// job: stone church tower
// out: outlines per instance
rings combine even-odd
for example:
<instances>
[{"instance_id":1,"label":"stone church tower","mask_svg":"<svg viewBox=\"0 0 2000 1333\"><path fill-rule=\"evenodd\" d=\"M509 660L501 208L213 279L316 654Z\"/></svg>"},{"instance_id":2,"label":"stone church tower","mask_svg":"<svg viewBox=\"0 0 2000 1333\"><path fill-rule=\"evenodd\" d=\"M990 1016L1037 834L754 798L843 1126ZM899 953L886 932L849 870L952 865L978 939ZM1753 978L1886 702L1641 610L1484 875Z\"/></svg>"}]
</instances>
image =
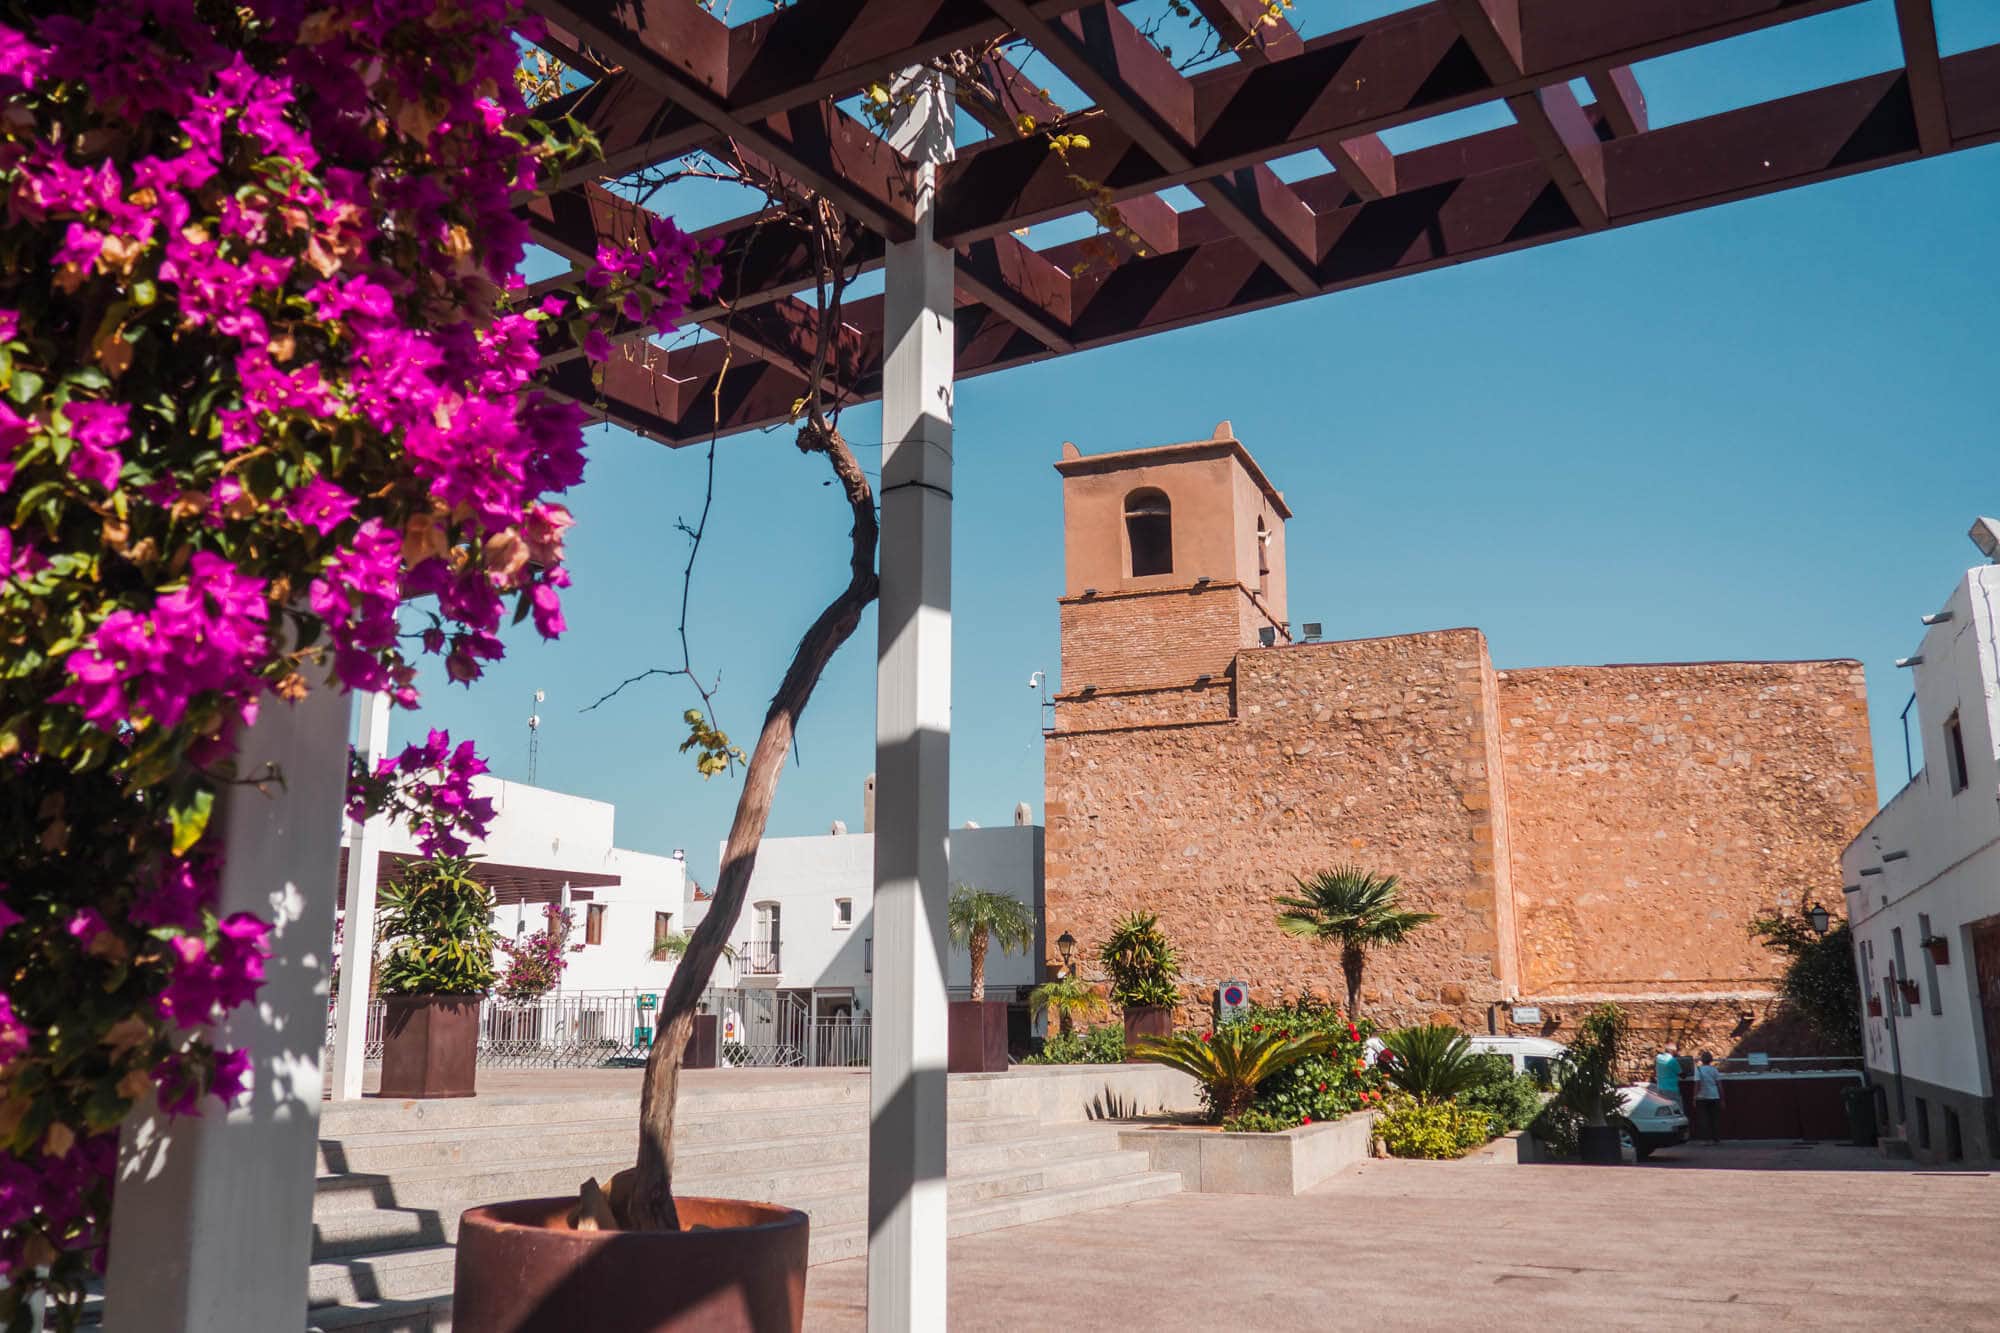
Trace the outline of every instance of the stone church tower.
<instances>
[{"instance_id":1,"label":"stone church tower","mask_svg":"<svg viewBox=\"0 0 2000 1333\"><path fill-rule=\"evenodd\" d=\"M1776 959L1748 936L1749 919L1814 897L1839 911L1838 853L1876 808L1862 669L1856 661L1682 663L1496 671L1478 628L1319 643L1287 623L1285 499L1224 422L1209 439L1095 456L1064 445L1065 584L1060 597L1061 681L1045 751L1048 934L1074 933L1086 958L1121 913L1154 910L1185 954L1190 1019L1221 981L1243 978L1260 1000L1340 991L1334 951L1278 933L1273 899L1301 876L1347 863L1401 876L1410 904L1438 915L1407 943L1370 956L1363 1004L1383 1021L1449 1020L1470 1029L1551 1033L1605 997L1626 1005L1645 1041L1656 1033L1728 1048L1774 1012Z\"/></svg>"}]
</instances>

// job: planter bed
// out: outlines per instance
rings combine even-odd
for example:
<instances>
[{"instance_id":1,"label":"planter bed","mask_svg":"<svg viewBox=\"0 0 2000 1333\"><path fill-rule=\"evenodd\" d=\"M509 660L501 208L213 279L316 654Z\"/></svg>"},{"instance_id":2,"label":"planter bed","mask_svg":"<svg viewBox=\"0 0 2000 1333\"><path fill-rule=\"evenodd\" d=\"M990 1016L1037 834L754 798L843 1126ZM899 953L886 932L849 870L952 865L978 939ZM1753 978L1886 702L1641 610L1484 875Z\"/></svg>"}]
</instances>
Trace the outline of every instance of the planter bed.
<instances>
[{"instance_id":1,"label":"planter bed","mask_svg":"<svg viewBox=\"0 0 2000 1333\"><path fill-rule=\"evenodd\" d=\"M1149 1151L1151 1170L1178 1172L1184 1190L1192 1192L1294 1196L1369 1156L1374 1113L1357 1111L1336 1121L1312 1124L1274 1133L1237 1133L1194 1124L1129 1124L1120 1128L1120 1147Z\"/></svg>"}]
</instances>

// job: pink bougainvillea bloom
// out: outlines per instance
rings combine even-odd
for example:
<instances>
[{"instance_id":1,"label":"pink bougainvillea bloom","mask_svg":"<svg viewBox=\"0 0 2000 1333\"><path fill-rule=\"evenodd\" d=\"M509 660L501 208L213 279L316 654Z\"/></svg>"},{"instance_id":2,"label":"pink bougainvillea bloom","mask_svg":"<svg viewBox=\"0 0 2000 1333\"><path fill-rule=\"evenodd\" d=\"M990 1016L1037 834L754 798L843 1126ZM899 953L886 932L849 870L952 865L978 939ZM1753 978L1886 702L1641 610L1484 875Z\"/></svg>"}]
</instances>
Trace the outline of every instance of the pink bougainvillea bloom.
<instances>
[{"instance_id":1,"label":"pink bougainvillea bloom","mask_svg":"<svg viewBox=\"0 0 2000 1333\"><path fill-rule=\"evenodd\" d=\"M345 491L321 477L315 477L305 485L295 490L287 502L285 513L303 526L325 535L353 514L358 502Z\"/></svg>"},{"instance_id":2,"label":"pink bougainvillea bloom","mask_svg":"<svg viewBox=\"0 0 2000 1333\"><path fill-rule=\"evenodd\" d=\"M0 1067L28 1050L33 1042L29 1028L16 1016L9 996L0 992ZM4 1202L0 1202L0 1214L5 1212Z\"/></svg>"},{"instance_id":3,"label":"pink bougainvillea bloom","mask_svg":"<svg viewBox=\"0 0 2000 1333\"><path fill-rule=\"evenodd\" d=\"M4 900L0 900L0 936L3 936L8 929L24 920L22 916L11 908ZM0 883L0 890L4 890L6 886Z\"/></svg>"}]
</instances>

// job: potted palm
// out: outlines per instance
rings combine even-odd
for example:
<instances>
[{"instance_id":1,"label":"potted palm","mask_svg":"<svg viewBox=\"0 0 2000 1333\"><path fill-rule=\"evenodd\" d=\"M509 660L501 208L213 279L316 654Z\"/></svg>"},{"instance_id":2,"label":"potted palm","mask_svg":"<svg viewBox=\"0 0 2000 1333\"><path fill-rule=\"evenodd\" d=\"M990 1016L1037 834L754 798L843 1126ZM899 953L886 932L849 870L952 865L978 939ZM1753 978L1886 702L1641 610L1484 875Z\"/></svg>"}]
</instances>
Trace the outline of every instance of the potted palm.
<instances>
[{"instance_id":1,"label":"potted palm","mask_svg":"<svg viewBox=\"0 0 2000 1333\"><path fill-rule=\"evenodd\" d=\"M1074 974L1067 974L1036 987L1030 996L1029 1004L1033 1011L1045 1013L1057 1027L1061 1038L1072 1036L1074 1020L1091 1018L1108 1011L1108 1005L1102 994Z\"/></svg>"},{"instance_id":2,"label":"potted palm","mask_svg":"<svg viewBox=\"0 0 2000 1333\"><path fill-rule=\"evenodd\" d=\"M1580 1024L1577 1039L1571 1043L1558 1065L1555 1105L1577 1123L1578 1157L1585 1164L1621 1164L1620 1130L1609 1121L1621 1104L1615 1076L1624 1034L1624 1015L1616 1004L1606 1003L1596 1006Z\"/></svg>"},{"instance_id":3,"label":"potted palm","mask_svg":"<svg viewBox=\"0 0 2000 1333\"><path fill-rule=\"evenodd\" d=\"M1404 909L1399 901L1400 885L1395 875L1378 875L1357 867L1345 866L1317 874L1310 879L1295 877L1299 893L1278 897L1277 925L1288 936L1338 945L1347 994L1347 1010L1350 1021L1359 1015L1365 955L1369 949L1401 942L1417 927L1436 919L1433 913Z\"/></svg>"},{"instance_id":4,"label":"potted palm","mask_svg":"<svg viewBox=\"0 0 2000 1333\"><path fill-rule=\"evenodd\" d=\"M970 999L950 1002L948 1013L948 1072L1003 1072L1007 1066L1007 1003L985 1000L985 964L989 947L997 944L1003 953L1033 948L1035 923L1031 908L1017 898L962 883L953 886L947 909L947 928L954 944L967 948L970 959Z\"/></svg>"},{"instance_id":5,"label":"potted palm","mask_svg":"<svg viewBox=\"0 0 2000 1333\"><path fill-rule=\"evenodd\" d=\"M1179 1001L1179 955L1160 928L1156 913L1135 911L1116 922L1099 952L1099 960L1110 979L1110 999L1122 1009L1128 1052L1141 1038L1166 1037L1172 1033L1173 1006ZM1140 1056L1128 1053L1128 1062L1139 1062Z\"/></svg>"},{"instance_id":6,"label":"potted palm","mask_svg":"<svg viewBox=\"0 0 2000 1333\"><path fill-rule=\"evenodd\" d=\"M472 875L471 860L443 856L410 864L382 890L381 936L388 952L380 967L380 990L385 1000L383 1064L379 1095L388 1098L449 1098L474 1096L480 1003L495 983L492 893Z\"/></svg>"}]
</instances>

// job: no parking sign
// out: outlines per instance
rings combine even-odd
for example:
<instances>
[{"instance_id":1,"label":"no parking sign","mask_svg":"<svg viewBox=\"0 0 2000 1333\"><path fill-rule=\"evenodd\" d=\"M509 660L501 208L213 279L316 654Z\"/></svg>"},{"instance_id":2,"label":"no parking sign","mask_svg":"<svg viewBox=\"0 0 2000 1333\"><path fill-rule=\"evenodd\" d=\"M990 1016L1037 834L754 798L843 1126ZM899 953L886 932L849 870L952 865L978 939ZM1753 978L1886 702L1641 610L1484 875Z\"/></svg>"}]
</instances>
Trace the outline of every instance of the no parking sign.
<instances>
[{"instance_id":1,"label":"no parking sign","mask_svg":"<svg viewBox=\"0 0 2000 1333\"><path fill-rule=\"evenodd\" d=\"M1248 1005L1247 984L1239 980L1234 980L1224 983L1219 992L1219 1020L1226 1022L1241 1015Z\"/></svg>"}]
</instances>

